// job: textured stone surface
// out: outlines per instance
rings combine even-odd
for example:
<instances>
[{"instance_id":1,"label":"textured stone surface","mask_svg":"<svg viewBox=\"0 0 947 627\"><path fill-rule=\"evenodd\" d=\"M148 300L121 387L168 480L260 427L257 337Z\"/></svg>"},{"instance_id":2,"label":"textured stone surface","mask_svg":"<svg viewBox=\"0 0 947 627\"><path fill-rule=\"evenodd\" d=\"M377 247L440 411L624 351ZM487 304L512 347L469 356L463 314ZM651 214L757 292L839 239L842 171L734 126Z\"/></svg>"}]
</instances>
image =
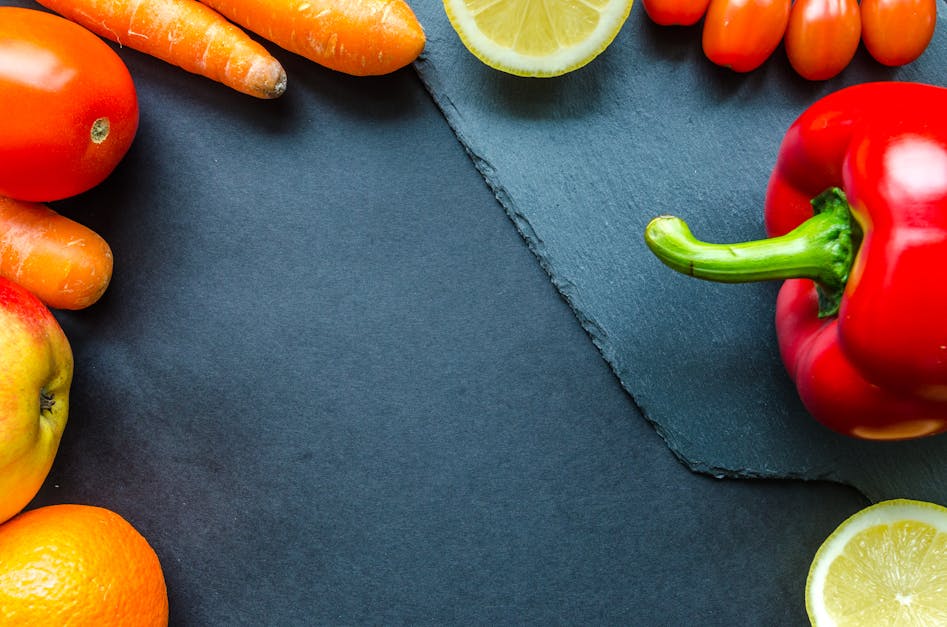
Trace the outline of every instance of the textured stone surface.
<instances>
[{"instance_id":1,"label":"textured stone surface","mask_svg":"<svg viewBox=\"0 0 947 627\"><path fill-rule=\"evenodd\" d=\"M855 486L871 499L910 497L947 502L947 442L945 437L898 444L854 441L826 431L807 415L779 361L773 326L775 284L721 286L676 275L653 258L641 239L644 226L658 213L672 213L687 219L698 237L712 241L733 241L763 237L762 208L766 183L783 133L799 113L822 95L851 84L875 80L907 80L947 84L947 25L940 19L934 41L921 60L901 69L882 68L861 49L852 65L838 78L821 84L804 81L792 72L781 47L760 70L742 76L714 66L701 55L699 28L664 29L651 24L639 3L614 43L587 67L556 79L522 79L490 70L465 50L435 0L415 5L430 40L417 67L424 83L513 222L631 396L677 456L696 471L722 476L827 479Z\"/></svg>"}]
</instances>

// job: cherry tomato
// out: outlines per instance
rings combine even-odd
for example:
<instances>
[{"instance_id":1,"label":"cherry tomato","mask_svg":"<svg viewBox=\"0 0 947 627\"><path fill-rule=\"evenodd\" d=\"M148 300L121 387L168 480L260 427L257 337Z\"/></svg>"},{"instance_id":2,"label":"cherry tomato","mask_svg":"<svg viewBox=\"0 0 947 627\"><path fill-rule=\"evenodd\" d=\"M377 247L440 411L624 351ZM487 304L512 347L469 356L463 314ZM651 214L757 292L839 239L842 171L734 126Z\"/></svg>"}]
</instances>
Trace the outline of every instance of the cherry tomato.
<instances>
[{"instance_id":1,"label":"cherry tomato","mask_svg":"<svg viewBox=\"0 0 947 627\"><path fill-rule=\"evenodd\" d=\"M116 53L103 41L86 29L64 18L38 10L14 7L0 7L0 120L0 195L28 201L51 201L79 194L98 184L110 174L127 152L137 131L139 116L136 92L129 71Z\"/></svg>"},{"instance_id":2,"label":"cherry tomato","mask_svg":"<svg viewBox=\"0 0 947 627\"><path fill-rule=\"evenodd\" d=\"M787 56L793 68L803 77L812 80L825 80L835 76L847 67L856 53L860 41L861 29L861 16L857 0L795 0L790 15L784 41Z\"/></svg>"},{"instance_id":3,"label":"cherry tomato","mask_svg":"<svg viewBox=\"0 0 947 627\"><path fill-rule=\"evenodd\" d=\"M702 45L705 56L714 63L739 72L748 72L762 65L778 46L784 35L788 21L791 4L790 0L711 0L704 21L702 36Z\"/></svg>"},{"instance_id":4,"label":"cherry tomato","mask_svg":"<svg viewBox=\"0 0 947 627\"><path fill-rule=\"evenodd\" d=\"M936 0L862 0L861 5L862 31L862 40L871 56L884 65L899 66L912 62L924 52L933 37L936 21Z\"/></svg>"},{"instance_id":5,"label":"cherry tomato","mask_svg":"<svg viewBox=\"0 0 947 627\"><path fill-rule=\"evenodd\" d=\"M705 14L710 0L642 0L645 11L651 20L657 24L664 26L689 26L697 23Z\"/></svg>"}]
</instances>

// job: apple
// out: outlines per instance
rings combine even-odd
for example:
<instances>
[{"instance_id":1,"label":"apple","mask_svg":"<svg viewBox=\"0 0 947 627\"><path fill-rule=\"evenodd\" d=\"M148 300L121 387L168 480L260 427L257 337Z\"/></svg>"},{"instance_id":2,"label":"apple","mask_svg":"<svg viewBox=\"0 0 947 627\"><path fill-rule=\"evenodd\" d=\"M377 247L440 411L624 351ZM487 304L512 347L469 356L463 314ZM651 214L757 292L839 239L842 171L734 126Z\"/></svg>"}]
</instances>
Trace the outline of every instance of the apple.
<instances>
[{"instance_id":1,"label":"apple","mask_svg":"<svg viewBox=\"0 0 947 627\"><path fill-rule=\"evenodd\" d=\"M4 278L0 278L0 522L4 522L22 510L36 495L50 470L67 421L70 388L73 374L73 354L65 333L49 309L36 297L24 288Z\"/></svg>"}]
</instances>

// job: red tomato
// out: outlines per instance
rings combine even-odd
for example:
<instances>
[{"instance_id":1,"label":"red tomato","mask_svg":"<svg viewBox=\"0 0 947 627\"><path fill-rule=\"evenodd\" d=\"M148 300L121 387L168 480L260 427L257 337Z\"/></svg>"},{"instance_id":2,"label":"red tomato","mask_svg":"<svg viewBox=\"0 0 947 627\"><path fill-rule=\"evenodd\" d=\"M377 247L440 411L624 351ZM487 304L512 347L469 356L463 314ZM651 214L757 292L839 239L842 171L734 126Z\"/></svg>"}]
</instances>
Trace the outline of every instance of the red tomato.
<instances>
[{"instance_id":1,"label":"red tomato","mask_svg":"<svg viewBox=\"0 0 947 627\"><path fill-rule=\"evenodd\" d=\"M642 0L645 11L651 20L657 24L664 26L689 26L698 22L705 14L710 0Z\"/></svg>"},{"instance_id":2,"label":"red tomato","mask_svg":"<svg viewBox=\"0 0 947 627\"><path fill-rule=\"evenodd\" d=\"M705 17L702 36L702 45L705 56L714 63L739 72L748 72L762 65L778 46L786 30L791 4L790 0L711 0Z\"/></svg>"},{"instance_id":3,"label":"red tomato","mask_svg":"<svg viewBox=\"0 0 947 627\"><path fill-rule=\"evenodd\" d=\"M0 98L3 114L0 118L0 195L28 201L51 201L79 194L98 184L108 176L127 152L137 131L139 115L136 92L129 71L116 53L103 41L86 29L61 17L38 10L0 6Z\"/></svg>"},{"instance_id":4,"label":"red tomato","mask_svg":"<svg viewBox=\"0 0 947 627\"><path fill-rule=\"evenodd\" d=\"M787 56L793 68L803 77L812 80L825 80L835 76L848 66L857 51L861 33L861 16L857 0L794 0L784 40Z\"/></svg>"},{"instance_id":5,"label":"red tomato","mask_svg":"<svg viewBox=\"0 0 947 627\"><path fill-rule=\"evenodd\" d=\"M933 37L936 21L936 0L862 0L861 5L862 31L862 40L871 56L884 65L899 66L912 62L924 52Z\"/></svg>"}]
</instances>

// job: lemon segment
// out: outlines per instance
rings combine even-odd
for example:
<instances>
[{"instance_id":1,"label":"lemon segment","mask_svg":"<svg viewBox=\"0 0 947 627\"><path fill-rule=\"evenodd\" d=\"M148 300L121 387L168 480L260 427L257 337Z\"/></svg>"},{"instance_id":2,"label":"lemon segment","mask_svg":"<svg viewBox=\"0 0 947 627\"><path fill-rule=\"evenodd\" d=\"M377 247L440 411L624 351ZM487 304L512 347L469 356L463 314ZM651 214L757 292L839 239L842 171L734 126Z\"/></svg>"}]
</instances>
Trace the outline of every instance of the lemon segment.
<instances>
[{"instance_id":1,"label":"lemon segment","mask_svg":"<svg viewBox=\"0 0 947 627\"><path fill-rule=\"evenodd\" d=\"M947 625L947 508L920 501L897 499L876 504L860 511L842 523L824 542L813 559L806 585L806 605L810 620L814 626L836 625L845 626L897 625L906 627L925 625Z\"/></svg>"},{"instance_id":2,"label":"lemon segment","mask_svg":"<svg viewBox=\"0 0 947 627\"><path fill-rule=\"evenodd\" d=\"M604 51L617 35L630 13L633 0L444 0L445 11L452 26L470 52L488 66L514 75L536 77L558 76L582 67Z\"/></svg>"}]
</instances>

